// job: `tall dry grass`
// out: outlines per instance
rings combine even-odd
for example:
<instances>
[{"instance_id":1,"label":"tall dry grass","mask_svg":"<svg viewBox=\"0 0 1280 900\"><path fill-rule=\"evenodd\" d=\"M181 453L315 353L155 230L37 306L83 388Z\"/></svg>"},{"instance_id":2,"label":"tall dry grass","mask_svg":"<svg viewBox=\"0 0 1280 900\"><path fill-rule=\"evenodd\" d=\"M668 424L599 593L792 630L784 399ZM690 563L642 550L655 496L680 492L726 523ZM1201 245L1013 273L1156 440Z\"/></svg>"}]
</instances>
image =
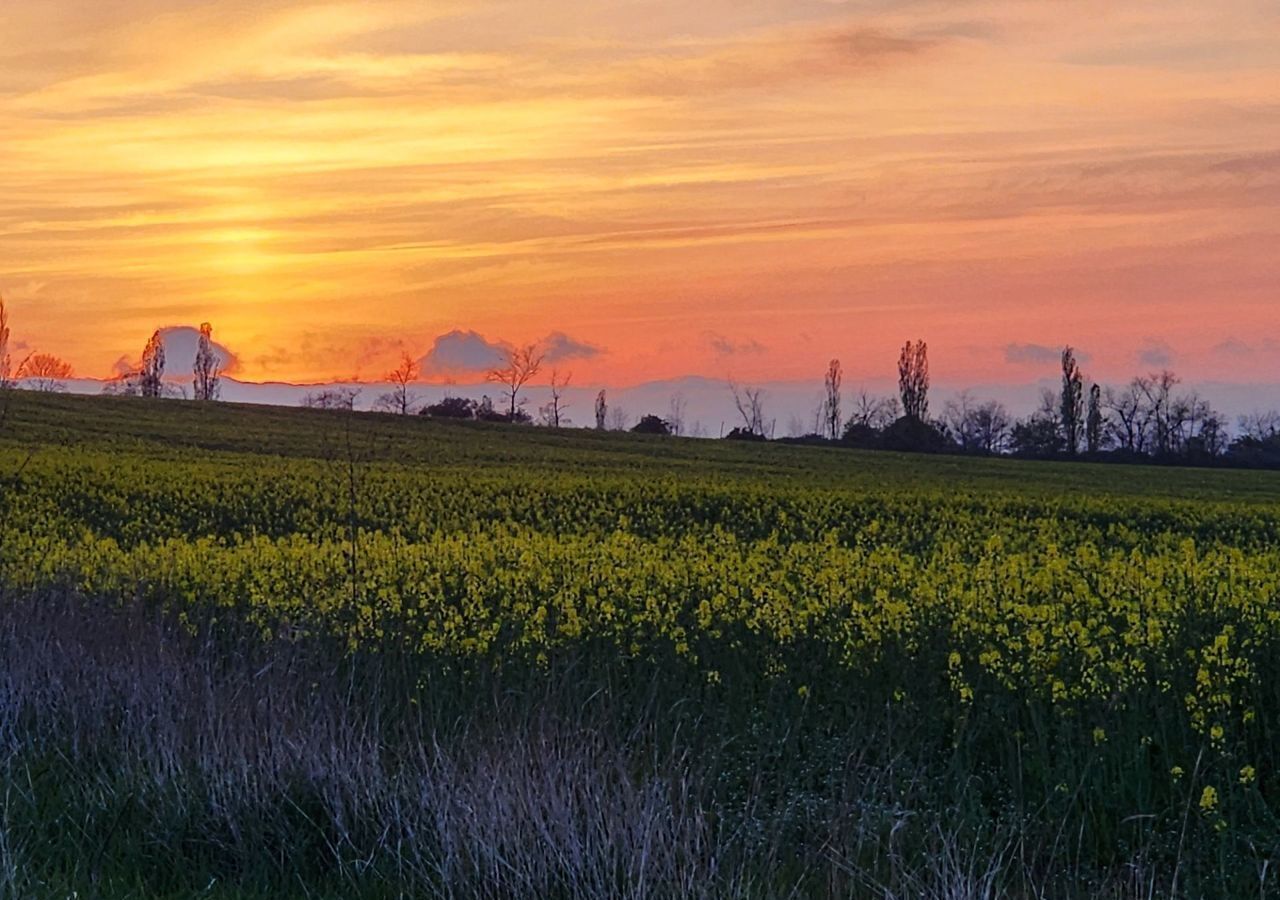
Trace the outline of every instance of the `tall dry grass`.
<instances>
[{"instance_id":1,"label":"tall dry grass","mask_svg":"<svg viewBox=\"0 0 1280 900\"><path fill-rule=\"evenodd\" d=\"M710 721L657 700L624 707L574 665L531 679L452 673L436 662L386 655L355 656L325 639L271 640L232 625L209 626L138 608L119 609L70 595L5 598L0 616L0 898L235 896L511 898L821 897L934 898L1167 897L1173 873L1134 860L1105 871L1087 867L1053 845L1056 824L973 818L959 796L942 803L929 777L873 730L778 755L773 736L752 740L752 722ZM634 696L661 698L661 671L652 685L627 686Z\"/></svg>"}]
</instances>

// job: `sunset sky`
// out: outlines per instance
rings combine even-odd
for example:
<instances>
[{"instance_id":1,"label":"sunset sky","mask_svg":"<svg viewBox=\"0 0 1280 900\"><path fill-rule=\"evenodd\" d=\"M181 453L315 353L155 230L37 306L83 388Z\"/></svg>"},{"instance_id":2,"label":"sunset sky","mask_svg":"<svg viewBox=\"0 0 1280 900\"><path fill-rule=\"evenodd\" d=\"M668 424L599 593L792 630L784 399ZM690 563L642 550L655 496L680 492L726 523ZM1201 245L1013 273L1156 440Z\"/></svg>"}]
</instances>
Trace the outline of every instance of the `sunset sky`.
<instances>
[{"instance_id":1,"label":"sunset sky","mask_svg":"<svg viewBox=\"0 0 1280 900\"><path fill-rule=\"evenodd\" d=\"M1280 382L1280 5L1273 0L1015 0L590 0L385 0L319 3L308 0L13 0L0 5L0 291L9 305L15 344L64 356L81 376L104 377L137 355L153 329L212 321L241 379L307 381L383 374L403 351L426 359L433 378L466 380L492 344L547 339L577 380L621 385L685 375L818 381L829 357L840 356L852 379L890 374L903 339L927 338L937 378L984 383L1026 383L1053 371L1055 347L1080 346L1090 375L1109 380L1168 365L1192 380Z\"/></svg>"}]
</instances>

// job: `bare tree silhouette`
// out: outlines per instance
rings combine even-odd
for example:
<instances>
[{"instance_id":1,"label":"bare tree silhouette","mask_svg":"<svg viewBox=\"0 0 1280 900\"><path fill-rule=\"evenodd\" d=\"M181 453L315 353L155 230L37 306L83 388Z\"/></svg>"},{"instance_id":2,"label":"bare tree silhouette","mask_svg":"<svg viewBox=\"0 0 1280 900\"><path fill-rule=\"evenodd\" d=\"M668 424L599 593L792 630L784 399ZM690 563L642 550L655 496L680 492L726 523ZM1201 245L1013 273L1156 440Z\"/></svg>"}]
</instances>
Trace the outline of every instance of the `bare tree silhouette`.
<instances>
[{"instance_id":1,"label":"bare tree silhouette","mask_svg":"<svg viewBox=\"0 0 1280 900\"><path fill-rule=\"evenodd\" d=\"M1104 405L1113 415L1110 422L1111 434L1119 449L1129 454L1140 454L1145 452L1149 434L1148 414L1144 401L1143 379L1137 377L1122 389L1107 389L1104 394Z\"/></svg>"},{"instance_id":2,"label":"bare tree silhouette","mask_svg":"<svg viewBox=\"0 0 1280 900\"><path fill-rule=\"evenodd\" d=\"M630 416L623 407L615 405L609 408L609 426L611 430L620 431L626 431L630 425Z\"/></svg>"},{"instance_id":3,"label":"bare tree silhouette","mask_svg":"<svg viewBox=\"0 0 1280 900\"><path fill-rule=\"evenodd\" d=\"M564 413L568 406L564 399L564 393L572 379L572 372L561 377L557 369L553 369L550 376L549 383L551 397L549 401L541 410L543 422L551 427L559 428L570 423Z\"/></svg>"},{"instance_id":4,"label":"bare tree silhouette","mask_svg":"<svg viewBox=\"0 0 1280 900\"><path fill-rule=\"evenodd\" d=\"M1095 383L1090 386L1085 430L1086 446L1088 454L1097 454L1101 449L1105 426L1105 417L1102 406L1102 387Z\"/></svg>"},{"instance_id":5,"label":"bare tree silhouette","mask_svg":"<svg viewBox=\"0 0 1280 900\"><path fill-rule=\"evenodd\" d=\"M1238 422L1239 433L1242 438L1258 442L1270 441L1280 436L1280 412L1255 410L1254 412L1240 416Z\"/></svg>"},{"instance_id":6,"label":"bare tree silhouette","mask_svg":"<svg viewBox=\"0 0 1280 900\"><path fill-rule=\"evenodd\" d=\"M763 400L765 393L763 389L750 387L740 387L734 380L730 379L729 384L736 408L743 420L744 429L747 433L761 437L766 436L766 427L764 419Z\"/></svg>"},{"instance_id":7,"label":"bare tree silhouette","mask_svg":"<svg viewBox=\"0 0 1280 900\"><path fill-rule=\"evenodd\" d=\"M849 422L864 428L882 429L893 423L898 418L900 410L898 398L891 396L884 396L872 394L864 389L857 394Z\"/></svg>"},{"instance_id":8,"label":"bare tree silhouette","mask_svg":"<svg viewBox=\"0 0 1280 900\"><path fill-rule=\"evenodd\" d=\"M7 388L12 386L14 381L21 376L22 363L15 367L10 352L10 331L8 311L4 299L0 296L0 388Z\"/></svg>"},{"instance_id":9,"label":"bare tree silhouette","mask_svg":"<svg viewBox=\"0 0 1280 900\"><path fill-rule=\"evenodd\" d=\"M605 430L607 426L608 408L606 392L603 388L598 394L595 403L595 418L597 430Z\"/></svg>"},{"instance_id":10,"label":"bare tree silhouette","mask_svg":"<svg viewBox=\"0 0 1280 900\"><path fill-rule=\"evenodd\" d=\"M1062 375L1062 389L1060 397L1060 422L1064 444L1067 453L1073 456L1077 454L1084 424L1084 411L1083 378L1072 347L1068 345L1063 349L1061 357Z\"/></svg>"},{"instance_id":11,"label":"bare tree silhouette","mask_svg":"<svg viewBox=\"0 0 1280 900\"><path fill-rule=\"evenodd\" d=\"M687 408L687 400L682 393L677 392L669 399L669 409L667 423L670 433L675 436L680 436L684 433Z\"/></svg>"},{"instance_id":12,"label":"bare tree silhouette","mask_svg":"<svg viewBox=\"0 0 1280 900\"><path fill-rule=\"evenodd\" d=\"M831 359L824 380L824 399L822 407L822 417L825 436L832 440L836 440L840 437L843 420L841 406L842 401L841 390L843 375L842 366L839 359Z\"/></svg>"},{"instance_id":13,"label":"bare tree silhouette","mask_svg":"<svg viewBox=\"0 0 1280 900\"><path fill-rule=\"evenodd\" d=\"M964 452L987 455L999 453L1006 449L1013 421L1004 405L994 400L978 403L968 391L963 391L946 404L943 418L952 438Z\"/></svg>"},{"instance_id":14,"label":"bare tree silhouette","mask_svg":"<svg viewBox=\"0 0 1280 900\"><path fill-rule=\"evenodd\" d=\"M379 396L375 403L375 409L408 416L417 405L417 397L409 388L417 380L419 373L418 363L405 353L398 367L385 375L393 390Z\"/></svg>"},{"instance_id":15,"label":"bare tree silhouette","mask_svg":"<svg viewBox=\"0 0 1280 900\"><path fill-rule=\"evenodd\" d=\"M1175 433L1173 422L1173 390L1181 380L1173 373L1167 369L1144 378L1135 379L1135 383L1138 387L1145 402L1146 417L1151 429L1152 451L1158 456L1169 454L1174 449Z\"/></svg>"},{"instance_id":16,"label":"bare tree silhouette","mask_svg":"<svg viewBox=\"0 0 1280 900\"><path fill-rule=\"evenodd\" d=\"M208 322L201 324L196 354L193 366L193 388L194 398L198 401L215 401L220 396L222 363L213 345L212 334L212 325Z\"/></svg>"},{"instance_id":17,"label":"bare tree silhouette","mask_svg":"<svg viewBox=\"0 0 1280 900\"><path fill-rule=\"evenodd\" d=\"M914 343L910 341L906 342L901 351L898 365L900 393L904 417L921 422L926 421L928 414L928 392L930 384L927 350L927 344L921 340Z\"/></svg>"},{"instance_id":18,"label":"bare tree silhouette","mask_svg":"<svg viewBox=\"0 0 1280 900\"><path fill-rule=\"evenodd\" d=\"M73 376L72 365L57 357L46 353L37 353L30 357L23 365L17 375L33 390L47 393L64 392L66 388L65 381Z\"/></svg>"},{"instance_id":19,"label":"bare tree silhouette","mask_svg":"<svg viewBox=\"0 0 1280 900\"><path fill-rule=\"evenodd\" d=\"M533 343L507 350L504 363L488 371L485 380L501 385L509 401L509 419L514 422L521 405L519 395L524 386L539 373L546 355Z\"/></svg>"},{"instance_id":20,"label":"bare tree silhouette","mask_svg":"<svg viewBox=\"0 0 1280 900\"><path fill-rule=\"evenodd\" d=\"M139 392L143 397L154 398L162 397L164 393L163 376L165 369L165 350L161 333L158 329L148 341L143 351L139 381Z\"/></svg>"}]
</instances>

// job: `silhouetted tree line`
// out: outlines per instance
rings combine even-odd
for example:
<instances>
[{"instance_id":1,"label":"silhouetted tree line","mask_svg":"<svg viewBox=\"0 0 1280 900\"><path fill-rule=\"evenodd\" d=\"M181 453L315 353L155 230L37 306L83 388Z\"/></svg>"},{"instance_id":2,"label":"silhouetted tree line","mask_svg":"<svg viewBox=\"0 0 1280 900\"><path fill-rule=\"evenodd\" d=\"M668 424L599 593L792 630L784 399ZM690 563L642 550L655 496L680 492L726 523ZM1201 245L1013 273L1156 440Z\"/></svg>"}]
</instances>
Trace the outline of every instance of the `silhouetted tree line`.
<instances>
[{"instance_id":1,"label":"silhouetted tree line","mask_svg":"<svg viewBox=\"0 0 1280 900\"><path fill-rule=\"evenodd\" d=\"M1180 379L1168 370L1133 378L1125 387L1112 388L1088 382L1070 345L1061 352L1061 389L1044 391L1037 411L1016 420L998 400L979 401L965 391L948 402L939 418L929 417L929 376L927 344L907 341L898 357L899 397L873 397L862 392L837 441L833 439L841 409L839 360L832 360L824 380L824 395L811 433L782 439L787 442L833 444L868 449L1046 459L1080 459L1098 462L1135 462L1280 468L1280 413L1270 412L1241 417L1234 438L1226 419L1195 391L1179 391Z\"/></svg>"},{"instance_id":2,"label":"silhouetted tree line","mask_svg":"<svg viewBox=\"0 0 1280 900\"><path fill-rule=\"evenodd\" d=\"M893 451L1106 462L1147 462L1280 468L1280 413L1270 412L1241 417L1234 438L1225 418L1195 391L1179 391L1180 379L1168 370L1134 378L1121 388L1107 387L1088 381L1072 347L1062 348L1060 390L1044 390L1038 408L1025 418L1015 418L999 400L979 400L966 390L947 402L939 416L930 416L928 345L922 340L905 342L898 359L898 396L882 396L860 391L847 403L842 391L844 373L839 359L831 360L824 375L823 394L807 432L793 421L792 434L779 442ZM492 401L448 397L419 411L435 418L532 423L520 393L541 367L542 358L532 346L511 350L505 363L491 372L489 379L504 386L504 410L495 409ZM594 428L658 435L683 434L685 399L673 396L669 415L646 414L632 427L624 411L610 405L603 389L594 403ZM767 416L765 391L730 380L729 391L741 422L723 435L724 439L762 442L774 439L775 421ZM541 409L540 423L555 426L568 425L562 393L570 378L552 374L550 400Z\"/></svg>"},{"instance_id":3,"label":"silhouetted tree line","mask_svg":"<svg viewBox=\"0 0 1280 900\"><path fill-rule=\"evenodd\" d=\"M928 344L921 340L906 342L898 355L898 396L880 396L861 391L846 405L841 361L832 358L823 378L823 392L808 432L797 418L784 442L844 446L863 449L1047 459L1079 459L1100 462L1148 462L1280 469L1280 411L1257 412L1239 418L1234 436L1227 420L1194 390L1180 390L1180 379L1169 370L1138 376L1119 388L1088 381L1071 346L1062 348L1059 391L1044 390L1038 409L1018 420L997 400L977 400L966 390L949 401L939 417L930 417ZM478 401L454 396L424 405L411 388L421 376L418 364L408 356L386 378L392 389L376 398L373 409L403 415L415 413L436 418L518 424L533 423L522 393L543 368L546 352L533 344L507 348L501 361L486 373L486 380L502 387L502 409L488 395ZM139 364L104 385L104 394L192 398L206 403L221 395L222 363L214 343L212 324L201 324L191 374L191 390L165 378L167 358L162 331L156 330L145 344ZM0 387L20 386L39 391L61 391L72 374L71 366L51 354L35 353L17 363L10 358L8 312L0 297ZM684 435L686 402L680 394L672 396L668 415L646 414L633 425L625 410L610 405L603 389L594 402L594 428L658 435ZM766 417L764 390L729 380L730 392L741 422L722 437L733 440L772 441L777 421ZM549 401L539 408L539 423L553 427L570 426L565 393L573 375L551 371ZM354 410L359 390L336 387L309 393L301 404L308 408ZM696 423L692 435L703 436L701 425Z\"/></svg>"}]
</instances>

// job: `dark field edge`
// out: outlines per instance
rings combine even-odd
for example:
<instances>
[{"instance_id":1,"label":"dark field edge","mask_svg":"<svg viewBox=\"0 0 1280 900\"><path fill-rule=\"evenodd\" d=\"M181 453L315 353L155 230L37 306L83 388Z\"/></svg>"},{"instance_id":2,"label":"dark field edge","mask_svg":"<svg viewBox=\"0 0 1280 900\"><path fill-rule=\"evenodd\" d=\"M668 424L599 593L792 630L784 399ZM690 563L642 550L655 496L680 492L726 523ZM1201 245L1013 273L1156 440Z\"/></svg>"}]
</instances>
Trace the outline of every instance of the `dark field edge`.
<instances>
[{"instance_id":1,"label":"dark field edge","mask_svg":"<svg viewBox=\"0 0 1280 900\"><path fill-rule=\"evenodd\" d=\"M1280 473L1135 465L1115 465L927 455L638 435L623 433L433 420L424 417L235 404L9 392L0 444L20 453L85 450L140 454L156 460L213 459L231 463L253 456L329 460L354 450L364 462L446 469L511 470L671 478L690 477L844 489L908 487L1036 496L1112 497L1280 504Z\"/></svg>"}]
</instances>

